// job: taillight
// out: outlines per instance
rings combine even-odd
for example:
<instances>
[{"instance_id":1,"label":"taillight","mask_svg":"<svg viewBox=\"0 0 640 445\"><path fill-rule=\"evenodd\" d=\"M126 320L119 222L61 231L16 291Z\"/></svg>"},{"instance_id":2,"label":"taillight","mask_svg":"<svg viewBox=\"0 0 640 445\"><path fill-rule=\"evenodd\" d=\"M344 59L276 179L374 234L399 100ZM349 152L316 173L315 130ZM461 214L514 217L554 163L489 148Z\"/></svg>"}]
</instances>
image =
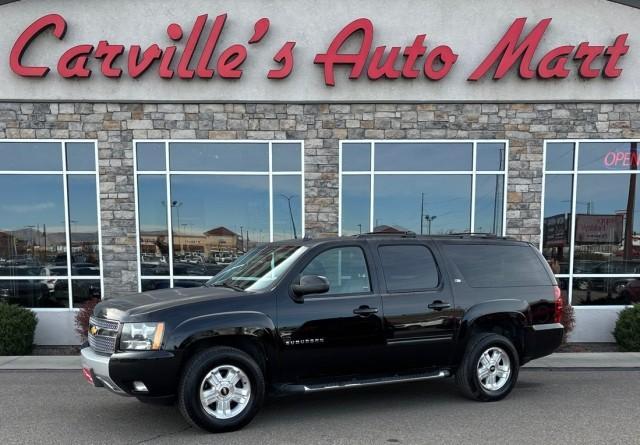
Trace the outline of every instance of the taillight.
<instances>
[{"instance_id":1,"label":"taillight","mask_svg":"<svg viewBox=\"0 0 640 445\"><path fill-rule=\"evenodd\" d=\"M564 303L561 292L561 290L557 284L554 288L555 311L554 312L554 322L559 324L562 320L562 318Z\"/></svg>"}]
</instances>

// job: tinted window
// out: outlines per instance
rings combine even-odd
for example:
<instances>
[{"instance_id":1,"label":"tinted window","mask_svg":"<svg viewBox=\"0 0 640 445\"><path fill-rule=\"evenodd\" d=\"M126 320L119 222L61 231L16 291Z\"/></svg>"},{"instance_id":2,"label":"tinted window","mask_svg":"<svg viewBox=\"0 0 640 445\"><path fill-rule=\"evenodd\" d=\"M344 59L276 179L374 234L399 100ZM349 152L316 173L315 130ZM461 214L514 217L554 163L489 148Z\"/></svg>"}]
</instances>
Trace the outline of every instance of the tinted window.
<instances>
[{"instance_id":1,"label":"tinted window","mask_svg":"<svg viewBox=\"0 0 640 445\"><path fill-rule=\"evenodd\" d=\"M62 171L61 143L23 142L14 142L10 143L4 142L0 146L0 158L2 162L0 169L7 171Z\"/></svg>"},{"instance_id":2,"label":"tinted window","mask_svg":"<svg viewBox=\"0 0 640 445\"><path fill-rule=\"evenodd\" d=\"M476 162L476 170L481 171L500 171L504 170L505 147L505 143L480 143L477 145Z\"/></svg>"},{"instance_id":3,"label":"tinted window","mask_svg":"<svg viewBox=\"0 0 640 445\"><path fill-rule=\"evenodd\" d=\"M546 150L546 167L547 171L569 171L574 169L574 143L548 143Z\"/></svg>"},{"instance_id":4,"label":"tinted window","mask_svg":"<svg viewBox=\"0 0 640 445\"><path fill-rule=\"evenodd\" d=\"M273 171L299 171L301 168L301 148L299 143L274 143L272 146L272 165Z\"/></svg>"},{"instance_id":5,"label":"tinted window","mask_svg":"<svg viewBox=\"0 0 640 445\"><path fill-rule=\"evenodd\" d=\"M472 170L472 143L377 143L375 149L375 166L377 171L455 171L462 170L467 171Z\"/></svg>"},{"instance_id":6,"label":"tinted window","mask_svg":"<svg viewBox=\"0 0 640 445\"><path fill-rule=\"evenodd\" d=\"M503 287L549 285L551 282L543 265L532 248L528 246L512 245L485 245L445 244L444 249L448 257L458 268L469 286L474 287Z\"/></svg>"},{"instance_id":7,"label":"tinted window","mask_svg":"<svg viewBox=\"0 0 640 445\"><path fill-rule=\"evenodd\" d=\"M342 146L342 167L343 171L369 171L371 168L371 148L370 143L344 143Z\"/></svg>"},{"instance_id":8,"label":"tinted window","mask_svg":"<svg viewBox=\"0 0 640 445\"><path fill-rule=\"evenodd\" d=\"M369 175L355 175L351 176L342 176L342 236L360 234L369 232L370 222L370 212L371 180Z\"/></svg>"},{"instance_id":9,"label":"tinted window","mask_svg":"<svg viewBox=\"0 0 640 445\"><path fill-rule=\"evenodd\" d=\"M72 171L95 171L95 147L93 143L66 143L66 152L67 170Z\"/></svg>"},{"instance_id":10,"label":"tinted window","mask_svg":"<svg viewBox=\"0 0 640 445\"><path fill-rule=\"evenodd\" d=\"M171 170L201 171L269 171L268 143L196 143L174 142L170 144L170 166Z\"/></svg>"},{"instance_id":11,"label":"tinted window","mask_svg":"<svg viewBox=\"0 0 640 445\"><path fill-rule=\"evenodd\" d=\"M385 280L388 291L393 292L435 288L438 284L438 270L432 254L427 247L420 245L397 245L395 246L380 246L379 251Z\"/></svg>"},{"instance_id":12,"label":"tinted window","mask_svg":"<svg viewBox=\"0 0 640 445\"><path fill-rule=\"evenodd\" d=\"M306 267L301 275L317 275L326 277L329 281L330 285L330 289L328 293L333 295L370 292L370 284L368 271L365 258L362 250L357 247L346 247L331 249L321 253L312 260Z\"/></svg>"},{"instance_id":13,"label":"tinted window","mask_svg":"<svg viewBox=\"0 0 640 445\"><path fill-rule=\"evenodd\" d=\"M138 170L145 171L160 171L165 170L165 142L155 142L151 143L136 143L137 165Z\"/></svg>"}]
</instances>

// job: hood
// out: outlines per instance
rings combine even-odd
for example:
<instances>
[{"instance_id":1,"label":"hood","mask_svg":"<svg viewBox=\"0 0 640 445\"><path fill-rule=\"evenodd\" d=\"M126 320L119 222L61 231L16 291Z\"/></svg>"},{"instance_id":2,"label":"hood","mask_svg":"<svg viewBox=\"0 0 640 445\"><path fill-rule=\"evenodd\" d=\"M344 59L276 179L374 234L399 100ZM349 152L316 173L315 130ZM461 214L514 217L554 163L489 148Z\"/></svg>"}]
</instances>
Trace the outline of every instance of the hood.
<instances>
[{"instance_id":1,"label":"hood","mask_svg":"<svg viewBox=\"0 0 640 445\"><path fill-rule=\"evenodd\" d=\"M121 320L126 316L140 315L149 312L167 309L177 306L204 301L228 298L234 298L240 296L246 296L246 293L220 287L196 287L192 288L182 288L164 289L140 293L131 294L111 299L104 300L95 307L94 312L94 316L113 320Z\"/></svg>"}]
</instances>

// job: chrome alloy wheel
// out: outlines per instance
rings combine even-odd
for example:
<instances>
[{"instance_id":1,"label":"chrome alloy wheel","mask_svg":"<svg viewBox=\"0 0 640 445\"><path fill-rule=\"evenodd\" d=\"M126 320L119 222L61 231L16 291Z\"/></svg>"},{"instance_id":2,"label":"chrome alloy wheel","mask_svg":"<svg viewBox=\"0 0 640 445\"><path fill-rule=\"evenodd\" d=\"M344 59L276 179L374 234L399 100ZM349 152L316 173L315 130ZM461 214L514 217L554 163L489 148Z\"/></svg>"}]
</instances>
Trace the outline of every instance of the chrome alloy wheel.
<instances>
[{"instance_id":1,"label":"chrome alloy wheel","mask_svg":"<svg viewBox=\"0 0 640 445\"><path fill-rule=\"evenodd\" d=\"M246 408L249 403L251 395L251 387L249 379L246 373L237 367L232 365L221 365L206 374L200 386L200 400L203 408L210 415L218 419L229 419L238 415Z\"/></svg>"},{"instance_id":2,"label":"chrome alloy wheel","mask_svg":"<svg viewBox=\"0 0 640 445\"><path fill-rule=\"evenodd\" d=\"M478 361L477 368L477 376L480 383L485 390L492 391L500 390L507 382L511 374L511 366L509 356L503 349L493 346L482 353Z\"/></svg>"}]
</instances>

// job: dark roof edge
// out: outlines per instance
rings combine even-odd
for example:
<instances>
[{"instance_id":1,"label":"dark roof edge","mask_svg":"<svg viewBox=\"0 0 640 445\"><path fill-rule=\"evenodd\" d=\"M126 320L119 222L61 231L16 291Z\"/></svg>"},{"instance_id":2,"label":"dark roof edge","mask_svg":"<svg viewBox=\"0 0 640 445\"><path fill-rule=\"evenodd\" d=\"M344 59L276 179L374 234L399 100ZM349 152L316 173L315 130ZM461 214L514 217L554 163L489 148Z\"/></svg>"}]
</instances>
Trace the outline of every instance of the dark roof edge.
<instances>
[{"instance_id":1,"label":"dark roof edge","mask_svg":"<svg viewBox=\"0 0 640 445\"><path fill-rule=\"evenodd\" d=\"M20 0L0 0L0 6L11 3L18 1Z\"/></svg>"},{"instance_id":2,"label":"dark roof edge","mask_svg":"<svg viewBox=\"0 0 640 445\"><path fill-rule=\"evenodd\" d=\"M635 8L640 9L640 0L607 0L609 1L620 4Z\"/></svg>"}]
</instances>

